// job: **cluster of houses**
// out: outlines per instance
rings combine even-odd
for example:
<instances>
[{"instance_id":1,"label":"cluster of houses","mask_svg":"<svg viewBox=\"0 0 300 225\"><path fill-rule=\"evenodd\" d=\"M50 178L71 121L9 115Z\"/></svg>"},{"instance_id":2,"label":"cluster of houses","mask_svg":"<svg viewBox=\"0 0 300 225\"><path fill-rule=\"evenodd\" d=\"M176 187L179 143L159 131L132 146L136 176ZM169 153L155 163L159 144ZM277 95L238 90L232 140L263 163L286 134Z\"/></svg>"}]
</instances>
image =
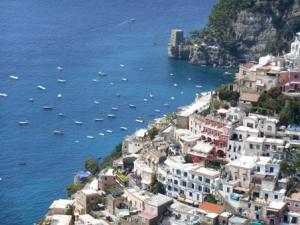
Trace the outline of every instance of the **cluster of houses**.
<instances>
[{"instance_id":1,"label":"cluster of houses","mask_svg":"<svg viewBox=\"0 0 300 225\"><path fill-rule=\"evenodd\" d=\"M199 225L203 224L224 225L257 225L261 224L280 225L300 225L300 175L296 169L292 172L282 167L282 161L291 165L297 158L297 154L300 148L300 128L295 125L281 126L278 117L249 113L244 110L249 104L258 100L260 93L274 87L279 87L286 94L296 98L300 90L300 71L298 67L300 60L300 34L297 34L296 40L292 44L292 51L283 57L266 56L261 58L258 63L251 63L241 66L233 86L240 93L239 106L222 108L209 112L211 100L215 96L213 92L199 94L191 105L180 108L175 115L163 117L150 122L148 129L142 129L125 138L122 144L122 157L113 161L112 167L103 169L91 182L86 183L85 179L91 175L87 173L76 174L75 183L85 183L84 187L67 200L60 199L52 203L42 223L46 225L103 225L110 224L129 225L133 224L150 225L158 224L165 225ZM149 135L150 129L157 131L154 136Z\"/></svg>"}]
</instances>

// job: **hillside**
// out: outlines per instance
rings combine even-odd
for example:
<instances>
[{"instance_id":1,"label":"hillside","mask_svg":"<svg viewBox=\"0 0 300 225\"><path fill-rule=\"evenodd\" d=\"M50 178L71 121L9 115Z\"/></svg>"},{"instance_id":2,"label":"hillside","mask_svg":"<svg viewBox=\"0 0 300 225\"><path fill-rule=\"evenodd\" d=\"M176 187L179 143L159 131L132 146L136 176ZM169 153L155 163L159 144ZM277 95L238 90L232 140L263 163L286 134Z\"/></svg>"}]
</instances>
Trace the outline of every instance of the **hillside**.
<instances>
[{"instance_id":1,"label":"hillside","mask_svg":"<svg viewBox=\"0 0 300 225\"><path fill-rule=\"evenodd\" d=\"M276 55L281 54L289 48L289 44L293 40L295 33L300 31L300 0L220 0L214 7L209 17L209 22L205 28L191 31L188 37L178 46L174 47L173 52L176 53L170 57L174 58L183 59L196 64L207 64L221 66L235 66L241 62L250 61L256 61L262 54L271 53Z\"/></svg>"}]
</instances>

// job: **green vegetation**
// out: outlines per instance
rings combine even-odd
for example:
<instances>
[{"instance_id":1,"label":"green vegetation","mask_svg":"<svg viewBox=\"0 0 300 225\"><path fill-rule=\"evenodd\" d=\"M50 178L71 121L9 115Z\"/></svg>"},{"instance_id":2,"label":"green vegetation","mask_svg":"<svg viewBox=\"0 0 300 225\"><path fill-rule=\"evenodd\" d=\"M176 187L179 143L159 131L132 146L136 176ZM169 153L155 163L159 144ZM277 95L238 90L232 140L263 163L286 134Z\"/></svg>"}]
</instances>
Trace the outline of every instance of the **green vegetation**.
<instances>
[{"instance_id":1,"label":"green vegetation","mask_svg":"<svg viewBox=\"0 0 300 225\"><path fill-rule=\"evenodd\" d=\"M123 165L125 169L129 169L132 170L134 166L134 161L138 158L131 156L133 157L128 157L123 159Z\"/></svg>"},{"instance_id":2,"label":"green vegetation","mask_svg":"<svg viewBox=\"0 0 300 225\"><path fill-rule=\"evenodd\" d=\"M116 174L117 179L124 185L126 185L128 182L129 181L127 176L122 173L118 171Z\"/></svg>"},{"instance_id":3,"label":"green vegetation","mask_svg":"<svg viewBox=\"0 0 300 225\"><path fill-rule=\"evenodd\" d=\"M112 167L113 163L113 161L121 157L122 155L122 143L118 144L110 154L104 158L104 159L100 164L100 169L108 167Z\"/></svg>"},{"instance_id":4,"label":"green vegetation","mask_svg":"<svg viewBox=\"0 0 300 225\"><path fill-rule=\"evenodd\" d=\"M214 169L219 169L222 167L220 166L224 164L224 163L223 161L216 159L211 159L213 160L209 160L205 161L205 167L211 168Z\"/></svg>"},{"instance_id":5,"label":"green vegetation","mask_svg":"<svg viewBox=\"0 0 300 225\"><path fill-rule=\"evenodd\" d=\"M68 197L70 197L78 191L82 189L84 186L83 184L73 184L73 183L67 186L67 193Z\"/></svg>"},{"instance_id":6,"label":"green vegetation","mask_svg":"<svg viewBox=\"0 0 300 225\"><path fill-rule=\"evenodd\" d=\"M295 124L299 125L300 123L300 101L292 100L290 101L289 101L286 107L281 110L280 115L280 120L281 124L287 125L291 124Z\"/></svg>"},{"instance_id":7,"label":"green vegetation","mask_svg":"<svg viewBox=\"0 0 300 225\"><path fill-rule=\"evenodd\" d=\"M156 127L152 126L153 127L149 128L147 132L150 139L153 140L158 133L159 131Z\"/></svg>"},{"instance_id":8,"label":"green vegetation","mask_svg":"<svg viewBox=\"0 0 300 225\"><path fill-rule=\"evenodd\" d=\"M218 96L220 100L230 102L230 103L232 106L236 106L238 102L239 98L239 93L232 90L227 86L225 86L218 88L216 91L218 92Z\"/></svg>"},{"instance_id":9,"label":"green vegetation","mask_svg":"<svg viewBox=\"0 0 300 225\"><path fill-rule=\"evenodd\" d=\"M98 160L94 158L90 158L90 159L85 160L85 170L89 171L90 173L91 171L91 174L95 175L100 171L99 164Z\"/></svg>"},{"instance_id":10,"label":"green vegetation","mask_svg":"<svg viewBox=\"0 0 300 225\"><path fill-rule=\"evenodd\" d=\"M159 193L161 194L165 194L165 190L164 185L160 182L156 180L155 180L151 187L151 192L155 194Z\"/></svg>"},{"instance_id":11,"label":"green vegetation","mask_svg":"<svg viewBox=\"0 0 300 225\"><path fill-rule=\"evenodd\" d=\"M214 195L210 194L207 194L205 198L205 201L208 202L212 203L217 204L218 201L217 200Z\"/></svg>"},{"instance_id":12,"label":"green vegetation","mask_svg":"<svg viewBox=\"0 0 300 225\"><path fill-rule=\"evenodd\" d=\"M68 205L67 208L66 215L73 215L73 213L74 209L73 209L72 205Z\"/></svg>"}]
</instances>

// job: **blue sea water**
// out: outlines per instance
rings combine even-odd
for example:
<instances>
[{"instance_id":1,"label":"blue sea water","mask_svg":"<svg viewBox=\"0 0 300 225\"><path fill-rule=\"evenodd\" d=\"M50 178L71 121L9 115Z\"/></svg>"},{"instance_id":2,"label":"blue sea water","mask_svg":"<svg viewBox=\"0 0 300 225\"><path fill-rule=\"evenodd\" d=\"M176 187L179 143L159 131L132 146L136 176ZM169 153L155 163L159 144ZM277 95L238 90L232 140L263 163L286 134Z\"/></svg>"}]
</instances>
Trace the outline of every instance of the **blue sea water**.
<instances>
[{"instance_id":1,"label":"blue sea water","mask_svg":"<svg viewBox=\"0 0 300 225\"><path fill-rule=\"evenodd\" d=\"M82 168L84 159L91 157L104 157L127 135L146 125L149 120L173 111L178 107L190 103L194 98L196 92L208 90L232 80L231 76L224 76L222 70L191 65L183 61L169 60L167 56L167 44L171 29L176 27L188 30L205 25L210 11L216 0L189 0L185 1L137 0L53 0L49 1L31 0L26 1L14 0L1 0L0 5L0 91L9 94L6 98L0 98L0 178L0 224L8 225L33 224L46 212L49 205L54 199L66 198L65 189L66 185L71 182L74 173ZM116 119L105 118L111 111L111 107L120 107ZM51 133L56 129L63 129L66 135L56 136ZM19 126L17 122L21 120L30 120L29 126ZM138 117L144 117L146 124L139 124L134 121ZM50 105L55 108L50 111L43 111L43 105ZM46 91L37 90L37 84L47 87ZM18 75L20 80L10 80L9 75ZM104 117L104 122L94 122L95 117ZM65 84L55 82L58 78L68 80ZM107 77L98 76L98 71L107 72ZM56 115L61 112L68 114L64 119ZM127 132L120 131L119 126L129 127ZM74 125L75 119L83 122L82 126ZM127 104L135 104L138 108L130 109ZM62 66L64 71L58 72L56 66ZM56 97L59 92L64 96L60 100ZM87 139L86 135L93 135L95 139ZM127 82L121 81L122 76L128 78ZM112 134L105 133L107 129L113 130ZM35 102L28 102L29 97L34 98ZM156 96L152 99L148 98L150 93ZM115 97L117 92L121 94L121 98ZM150 99L147 103L143 101L144 97ZM156 113L154 109L160 109L162 113ZM107 134L99 137L99 131ZM163 105L169 102L169 108ZM201 89L194 86L203 85ZM100 82L92 82L96 78ZM25 166L17 165L24 162ZM176 100L170 100L173 95Z\"/></svg>"}]
</instances>

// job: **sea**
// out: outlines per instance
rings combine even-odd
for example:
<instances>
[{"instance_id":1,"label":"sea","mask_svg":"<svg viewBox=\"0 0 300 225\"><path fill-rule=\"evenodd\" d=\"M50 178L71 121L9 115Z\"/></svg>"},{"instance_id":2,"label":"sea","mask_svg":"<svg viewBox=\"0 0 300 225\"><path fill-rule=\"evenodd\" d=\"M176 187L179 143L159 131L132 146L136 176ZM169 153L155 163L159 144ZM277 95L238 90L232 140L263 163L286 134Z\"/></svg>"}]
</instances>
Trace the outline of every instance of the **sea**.
<instances>
[{"instance_id":1,"label":"sea","mask_svg":"<svg viewBox=\"0 0 300 225\"><path fill-rule=\"evenodd\" d=\"M66 186L73 181L73 175L83 168L85 159L93 157L105 157L127 135L131 134L140 128L146 127L149 121L177 110L179 106L187 105L193 101L196 93L203 92L232 81L233 76L223 74L225 70L192 65L184 61L167 59L167 45L172 27L188 31L202 27L207 23L209 13L217 0L150 0L53 0L49 1L33 0L22 1L18 0L0 0L0 93L6 93L7 97L0 97L0 225L31 225L44 215L53 200L66 197ZM65 135L53 135L53 130L63 130ZM27 120L29 124L20 126L18 122ZM138 123L134 120L143 117L144 123ZM94 118L103 118L103 122L95 122ZM111 113L115 114L116 118L106 118ZM42 85L46 90L37 89L37 85ZM44 106L52 107L52 110L43 110ZM120 126L128 128L128 131L121 131ZM134 104L137 108L129 108L129 104ZM119 111L112 111L111 107L117 107ZM107 76L99 76L99 72L107 74ZM65 83L57 82L57 79L65 80ZM81 121L81 125L75 124L74 121ZM9 78L16 75L18 80ZM62 112L66 117L57 115Z\"/></svg>"}]
</instances>

